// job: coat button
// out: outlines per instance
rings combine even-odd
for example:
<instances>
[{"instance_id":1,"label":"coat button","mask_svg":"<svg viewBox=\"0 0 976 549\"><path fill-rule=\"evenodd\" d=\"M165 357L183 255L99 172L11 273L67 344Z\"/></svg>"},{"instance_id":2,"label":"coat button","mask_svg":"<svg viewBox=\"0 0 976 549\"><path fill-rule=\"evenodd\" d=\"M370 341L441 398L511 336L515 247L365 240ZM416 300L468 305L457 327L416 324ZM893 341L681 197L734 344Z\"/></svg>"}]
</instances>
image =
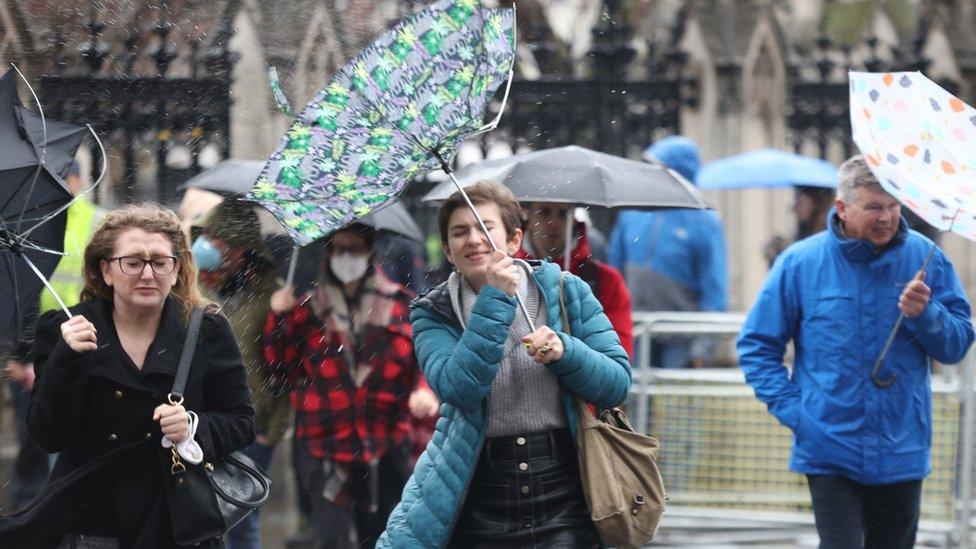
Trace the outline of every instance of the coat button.
<instances>
[{"instance_id":1,"label":"coat button","mask_svg":"<svg viewBox=\"0 0 976 549\"><path fill-rule=\"evenodd\" d=\"M152 434L150 432L146 432L144 436L145 439L147 440L151 438Z\"/></svg>"},{"instance_id":2,"label":"coat button","mask_svg":"<svg viewBox=\"0 0 976 549\"><path fill-rule=\"evenodd\" d=\"M116 442L118 439L117 435L113 433L109 435L108 440L110 442Z\"/></svg>"},{"instance_id":3,"label":"coat button","mask_svg":"<svg viewBox=\"0 0 976 549\"><path fill-rule=\"evenodd\" d=\"M115 399L117 400L121 400L123 397L124 396L122 391L120 390L116 390L114 394Z\"/></svg>"},{"instance_id":4,"label":"coat button","mask_svg":"<svg viewBox=\"0 0 976 549\"><path fill-rule=\"evenodd\" d=\"M522 471L527 471L528 469L528 464L524 462L520 463L519 462L518 468Z\"/></svg>"},{"instance_id":5,"label":"coat button","mask_svg":"<svg viewBox=\"0 0 976 549\"><path fill-rule=\"evenodd\" d=\"M528 494L530 491L530 487L526 485L524 485L520 487L520 490L522 494Z\"/></svg>"},{"instance_id":6,"label":"coat button","mask_svg":"<svg viewBox=\"0 0 976 549\"><path fill-rule=\"evenodd\" d=\"M525 438L523 437L518 437L516 440L516 444L522 446L524 446L526 443L527 442Z\"/></svg>"}]
</instances>

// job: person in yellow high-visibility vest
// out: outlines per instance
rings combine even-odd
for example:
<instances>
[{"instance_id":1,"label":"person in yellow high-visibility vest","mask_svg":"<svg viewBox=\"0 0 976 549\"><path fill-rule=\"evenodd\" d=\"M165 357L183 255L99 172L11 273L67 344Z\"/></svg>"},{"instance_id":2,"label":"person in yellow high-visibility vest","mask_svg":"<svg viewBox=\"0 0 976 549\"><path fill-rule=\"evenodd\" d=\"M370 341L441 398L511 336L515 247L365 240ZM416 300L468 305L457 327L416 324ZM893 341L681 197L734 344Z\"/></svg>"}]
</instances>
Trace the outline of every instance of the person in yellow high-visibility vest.
<instances>
[{"instance_id":1,"label":"person in yellow high-visibility vest","mask_svg":"<svg viewBox=\"0 0 976 549\"><path fill-rule=\"evenodd\" d=\"M84 250L92 234L103 216L103 211L85 196L80 196L68 207L64 244L65 255L61 258L49 281L66 306L70 307L78 303L80 294L84 284L83 272L84 258ZM65 180L70 193L77 197L83 189L83 184L78 163L72 162ZM41 292L39 313L61 308L51 292L45 288Z\"/></svg>"}]
</instances>

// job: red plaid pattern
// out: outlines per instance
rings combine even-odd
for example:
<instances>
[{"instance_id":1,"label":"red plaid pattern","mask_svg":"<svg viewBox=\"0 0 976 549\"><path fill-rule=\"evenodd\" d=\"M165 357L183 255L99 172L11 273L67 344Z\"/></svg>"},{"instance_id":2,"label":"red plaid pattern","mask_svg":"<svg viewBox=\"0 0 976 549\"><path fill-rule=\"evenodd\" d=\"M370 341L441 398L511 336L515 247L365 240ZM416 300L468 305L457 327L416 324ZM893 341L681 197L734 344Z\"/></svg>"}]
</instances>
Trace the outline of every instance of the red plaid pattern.
<instances>
[{"instance_id":1,"label":"red plaid pattern","mask_svg":"<svg viewBox=\"0 0 976 549\"><path fill-rule=\"evenodd\" d=\"M360 341L355 341L353 334L335 329L336 322L324 323L316 312L308 295L297 308L283 317L269 313L265 329L265 357L269 373L274 379L291 381L295 386L291 399L296 415L295 437L306 440L312 457L343 463L368 463L382 456L389 447L405 442L410 432L409 396L417 384L420 374L413 347L409 314L410 290L382 279L374 284L367 284L358 311L388 310L388 322L377 326L375 315L368 313ZM358 388L354 382L350 366L367 362L373 369Z\"/></svg>"}]
</instances>

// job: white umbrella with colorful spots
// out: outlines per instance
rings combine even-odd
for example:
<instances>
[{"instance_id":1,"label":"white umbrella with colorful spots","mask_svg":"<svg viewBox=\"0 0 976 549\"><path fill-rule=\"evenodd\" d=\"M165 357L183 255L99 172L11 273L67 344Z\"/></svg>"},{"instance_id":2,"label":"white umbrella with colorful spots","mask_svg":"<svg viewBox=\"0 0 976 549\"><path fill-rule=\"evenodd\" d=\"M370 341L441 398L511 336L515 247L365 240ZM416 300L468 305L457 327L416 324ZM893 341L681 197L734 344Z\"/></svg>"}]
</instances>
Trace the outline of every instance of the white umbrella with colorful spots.
<instances>
[{"instance_id":1,"label":"white umbrella with colorful spots","mask_svg":"<svg viewBox=\"0 0 976 549\"><path fill-rule=\"evenodd\" d=\"M976 110L918 72L896 72L882 73L850 72L850 110L853 139L864 156L868 165L885 190L931 225L943 231L950 231L976 241ZM895 375L883 380L878 375L883 361L904 319L901 313L872 371L872 381L879 387L888 387L895 381ZM920 268L920 274L924 271L935 250L935 245Z\"/></svg>"},{"instance_id":2,"label":"white umbrella with colorful spots","mask_svg":"<svg viewBox=\"0 0 976 549\"><path fill-rule=\"evenodd\" d=\"M971 240L976 240L976 110L918 72L869 73L850 72L850 109L853 138L885 190L931 225L941 230L954 232Z\"/></svg>"}]
</instances>

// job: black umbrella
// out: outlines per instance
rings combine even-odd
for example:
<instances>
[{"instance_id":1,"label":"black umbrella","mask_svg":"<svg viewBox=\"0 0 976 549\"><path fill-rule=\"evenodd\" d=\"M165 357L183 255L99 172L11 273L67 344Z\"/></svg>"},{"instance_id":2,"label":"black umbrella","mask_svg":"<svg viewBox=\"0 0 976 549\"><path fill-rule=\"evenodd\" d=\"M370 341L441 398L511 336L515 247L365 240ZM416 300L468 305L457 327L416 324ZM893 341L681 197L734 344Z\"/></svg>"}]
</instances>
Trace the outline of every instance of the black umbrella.
<instances>
[{"instance_id":1,"label":"black umbrella","mask_svg":"<svg viewBox=\"0 0 976 549\"><path fill-rule=\"evenodd\" d=\"M702 195L694 185L676 172L657 164L627 159L571 145L475 163L457 171L456 176L460 185L465 187L483 180L499 182L510 188L521 203L544 202L611 208L667 209L672 208L704 209L709 207ZM428 202L443 201L456 191L456 185L451 181L445 181L426 194L421 200ZM566 250L571 249L572 229L572 208L567 212L566 235ZM566 253L563 267L569 269L570 254Z\"/></svg>"},{"instance_id":2,"label":"black umbrella","mask_svg":"<svg viewBox=\"0 0 976 549\"><path fill-rule=\"evenodd\" d=\"M12 341L28 323L35 312L40 291L55 268L62 254L66 216L65 211L72 198L62 179L87 129L53 121L45 122L42 116L27 110L19 104L14 71L8 71L0 80L0 172L0 312L0 345Z\"/></svg>"},{"instance_id":3,"label":"black umbrella","mask_svg":"<svg viewBox=\"0 0 976 549\"><path fill-rule=\"evenodd\" d=\"M245 197L253 187L264 166L264 161L230 159L222 161L202 172L184 183L183 188L197 188L214 192L226 196L241 198Z\"/></svg>"},{"instance_id":4,"label":"black umbrella","mask_svg":"<svg viewBox=\"0 0 976 549\"><path fill-rule=\"evenodd\" d=\"M676 172L655 164L627 159L571 145L475 163L457 171L456 176L461 185L465 187L482 180L494 181L507 185L521 202L551 202L610 208L618 207L656 209L663 208L682 208L705 209L708 205L698 189ZM422 201L443 201L457 190L453 182L445 181L426 194Z\"/></svg>"}]
</instances>

